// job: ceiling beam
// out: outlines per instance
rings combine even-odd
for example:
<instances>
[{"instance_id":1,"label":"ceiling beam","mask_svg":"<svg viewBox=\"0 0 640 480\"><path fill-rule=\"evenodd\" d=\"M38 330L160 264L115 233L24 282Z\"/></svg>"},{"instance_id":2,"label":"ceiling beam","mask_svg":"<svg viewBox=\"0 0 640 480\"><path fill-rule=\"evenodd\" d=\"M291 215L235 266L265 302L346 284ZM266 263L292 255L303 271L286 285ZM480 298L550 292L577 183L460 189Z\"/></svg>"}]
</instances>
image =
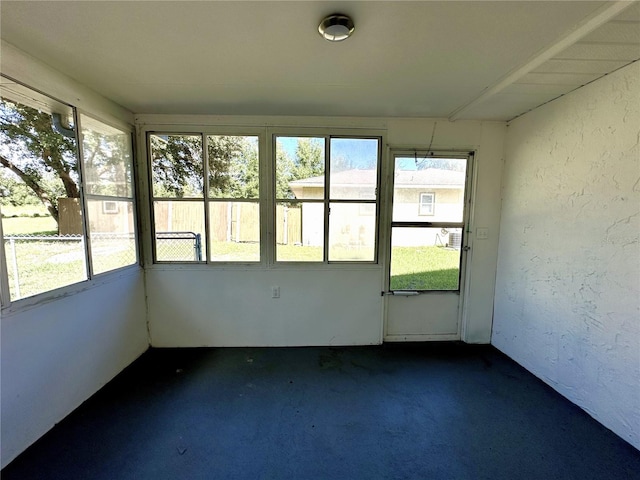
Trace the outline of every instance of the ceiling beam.
<instances>
[{"instance_id":1,"label":"ceiling beam","mask_svg":"<svg viewBox=\"0 0 640 480\"><path fill-rule=\"evenodd\" d=\"M449 120L453 121L463 118L465 113L474 107L484 102L491 97L497 94L548 60L552 58L622 12L638 0L632 1L622 1L608 2L582 21L576 28L553 44L537 53L521 66L511 71L501 78L493 85L488 87L477 96L454 111L449 116Z\"/></svg>"}]
</instances>

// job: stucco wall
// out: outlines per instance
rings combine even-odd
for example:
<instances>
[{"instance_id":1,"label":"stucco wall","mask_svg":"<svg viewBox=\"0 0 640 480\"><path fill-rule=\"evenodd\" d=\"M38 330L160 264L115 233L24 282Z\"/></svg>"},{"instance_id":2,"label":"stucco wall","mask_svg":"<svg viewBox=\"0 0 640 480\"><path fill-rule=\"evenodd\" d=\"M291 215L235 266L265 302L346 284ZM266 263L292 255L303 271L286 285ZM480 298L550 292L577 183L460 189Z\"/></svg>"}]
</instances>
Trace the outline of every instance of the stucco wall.
<instances>
[{"instance_id":1,"label":"stucco wall","mask_svg":"<svg viewBox=\"0 0 640 480\"><path fill-rule=\"evenodd\" d=\"M635 446L640 448L640 241L640 63L636 63L517 119L508 128L503 186L503 197L492 343Z\"/></svg>"}]
</instances>

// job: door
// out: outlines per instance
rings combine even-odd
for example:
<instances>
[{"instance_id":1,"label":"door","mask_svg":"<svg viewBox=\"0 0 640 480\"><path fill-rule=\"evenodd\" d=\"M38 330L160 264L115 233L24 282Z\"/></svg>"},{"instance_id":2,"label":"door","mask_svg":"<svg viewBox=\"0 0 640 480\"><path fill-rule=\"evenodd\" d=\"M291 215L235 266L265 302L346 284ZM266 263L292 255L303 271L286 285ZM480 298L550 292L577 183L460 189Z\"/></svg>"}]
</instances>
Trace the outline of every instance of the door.
<instances>
[{"instance_id":1,"label":"door","mask_svg":"<svg viewBox=\"0 0 640 480\"><path fill-rule=\"evenodd\" d=\"M393 167L393 182L389 231L390 239L387 257L385 341L451 340L460 338L460 315L466 254L466 231L468 208L468 189L471 155L467 153L460 155L392 151Z\"/></svg>"}]
</instances>

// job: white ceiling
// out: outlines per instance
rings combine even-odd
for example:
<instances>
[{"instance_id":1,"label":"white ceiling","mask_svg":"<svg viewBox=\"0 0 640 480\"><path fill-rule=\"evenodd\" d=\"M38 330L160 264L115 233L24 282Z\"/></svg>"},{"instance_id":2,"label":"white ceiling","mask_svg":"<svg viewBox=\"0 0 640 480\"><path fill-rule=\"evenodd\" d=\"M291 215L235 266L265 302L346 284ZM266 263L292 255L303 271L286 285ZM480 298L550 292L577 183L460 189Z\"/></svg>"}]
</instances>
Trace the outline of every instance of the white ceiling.
<instances>
[{"instance_id":1,"label":"white ceiling","mask_svg":"<svg viewBox=\"0 0 640 480\"><path fill-rule=\"evenodd\" d=\"M584 1L470 1L356 2L213 1L38 2L0 1L1 38L136 113L161 113L243 115L415 116L507 120L640 58L640 10L638 2ZM352 16L356 26L354 37L333 45L320 37L316 29L324 15L339 12Z\"/></svg>"}]
</instances>

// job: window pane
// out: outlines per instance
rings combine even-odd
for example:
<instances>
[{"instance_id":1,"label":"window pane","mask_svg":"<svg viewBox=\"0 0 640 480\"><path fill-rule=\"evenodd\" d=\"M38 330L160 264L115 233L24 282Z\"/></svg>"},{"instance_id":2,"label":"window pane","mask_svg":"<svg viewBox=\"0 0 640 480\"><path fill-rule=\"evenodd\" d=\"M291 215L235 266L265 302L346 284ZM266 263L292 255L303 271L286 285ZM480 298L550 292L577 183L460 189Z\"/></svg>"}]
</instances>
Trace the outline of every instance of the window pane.
<instances>
[{"instance_id":1,"label":"window pane","mask_svg":"<svg viewBox=\"0 0 640 480\"><path fill-rule=\"evenodd\" d=\"M125 197L133 198L132 177L132 167L131 134L114 128L84 115L81 116L84 168L83 172L86 188L85 193L89 194Z\"/></svg>"},{"instance_id":2,"label":"window pane","mask_svg":"<svg viewBox=\"0 0 640 480\"><path fill-rule=\"evenodd\" d=\"M89 221L89 230L91 250L91 256L93 273L97 274L137 263L134 223L133 201L109 201L88 199L87 204L87 213Z\"/></svg>"},{"instance_id":3,"label":"window pane","mask_svg":"<svg viewBox=\"0 0 640 480\"><path fill-rule=\"evenodd\" d=\"M375 200L377 188L378 139L338 138L331 138L330 180L330 199L345 199L358 200L362 199Z\"/></svg>"},{"instance_id":4,"label":"window pane","mask_svg":"<svg viewBox=\"0 0 640 480\"><path fill-rule=\"evenodd\" d=\"M291 203L279 202L276 206L276 261L323 262L324 229L324 212L323 203Z\"/></svg>"},{"instance_id":5,"label":"window pane","mask_svg":"<svg viewBox=\"0 0 640 480\"><path fill-rule=\"evenodd\" d=\"M211 251L211 260L226 262L260 262L260 227L259 202L209 202L209 216Z\"/></svg>"},{"instance_id":6,"label":"window pane","mask_svg":"<svg viewBox=\"0 0 640 480\"><path fill-rule=\"evenodd\" d=\"M156 261L204 261L206 257L206 249L204 221L204 203L200 201L179 202L175 201L154 201L154 208Z\"/></svg>"},{"instance_id":7,"label":"window pane","mask_svg":"<svg viewBox=\"0 0 640 480\"><path fill-rule=\"evenodd\" d=\"M312 137L276 137L276 199L320 199L324 198L325 147L324 138Z\"/></svg>"},{"instance_id":8,"label":"window pane","mask_svg":"<svg viewBox=\"0 0 640 480\"><path fill-rule=\"evenodd\" d=\"M163 198L203 198L203 179L202 138L198 135L154 135L150 135L150 147L154 197Z\"/></svg>"},{"instance_id":9,"label":"window pane","mask_svg":"<svg viewBox=\"0 0 640 480\"><path fill-rule=\"evenodd\" d=\"M434 215L435 194L431 193L421 193L420 196L419 215Z\"/></svg>"},{"instance_id":10,"label":"window pane","mask_svg":"<svg viewBox=\"0 0 640 480\"><path fill-rule=\"evenodd\" d=\"M0 183L3 218L4 247L6 256L11 301L30 296L87 279L85 258L78 172L76 135L73 123L73 109L4 78L0 104Z\"/></svg>"},{"instance_id":11,"label":"window pane","mask_svg":"<svg viewBox=\"0 0 640 480\"><path fill-rule=\"evenodd\" d=\"M467 159L439 158L424 158L412 157L396 157L395 168L393 208L393 221L463 222L464 194ZM431 208L424 206L425 196L425 192L433 196L433 203Z\"/></svg>"},{"instance_id":12,"label":"window pane","mask_svg":"<svg viewBox=\"0 0 640 480\"><path fill-rule=\"evenodd\" d=\"M462 241L462 229L418 228L404 228L394 227L392 231L392 244L390 290L458 290L459 283L460 249Z\"/></svg>"},{"instance_id":13,"label":"window pane","mask_svg":"<svg viewBox=\"0 0 640 480\"><path fill-rule=\"evenodd\" d=\"M87 279L84 244L82 235L57 236L14 236L5 232L4 242L8 273L8 278L11 300L15 300L31 296L82 281Z\"/></svg>"},{"instance_id":14,"label":"window pane","mask_svg":"<svg viewBox=\"0 0 640 480\"><path fill-rule=\"evenodd\" d=\"M209 188L209 194L211 198L259 198L259 169L258 136L208 136Z\"/></svg>"},{"instance_id":15,"label":"window pane","mask_svg":"<svg viewBox=\"0 0 640 480\"><path fill-rule=\"evenodd\" d=\"M357 203L332 203L330 207L329 226L329 261L375 261L375 216L366 213L369 207L375 204Z\"/></svg>"}]
</instances>

